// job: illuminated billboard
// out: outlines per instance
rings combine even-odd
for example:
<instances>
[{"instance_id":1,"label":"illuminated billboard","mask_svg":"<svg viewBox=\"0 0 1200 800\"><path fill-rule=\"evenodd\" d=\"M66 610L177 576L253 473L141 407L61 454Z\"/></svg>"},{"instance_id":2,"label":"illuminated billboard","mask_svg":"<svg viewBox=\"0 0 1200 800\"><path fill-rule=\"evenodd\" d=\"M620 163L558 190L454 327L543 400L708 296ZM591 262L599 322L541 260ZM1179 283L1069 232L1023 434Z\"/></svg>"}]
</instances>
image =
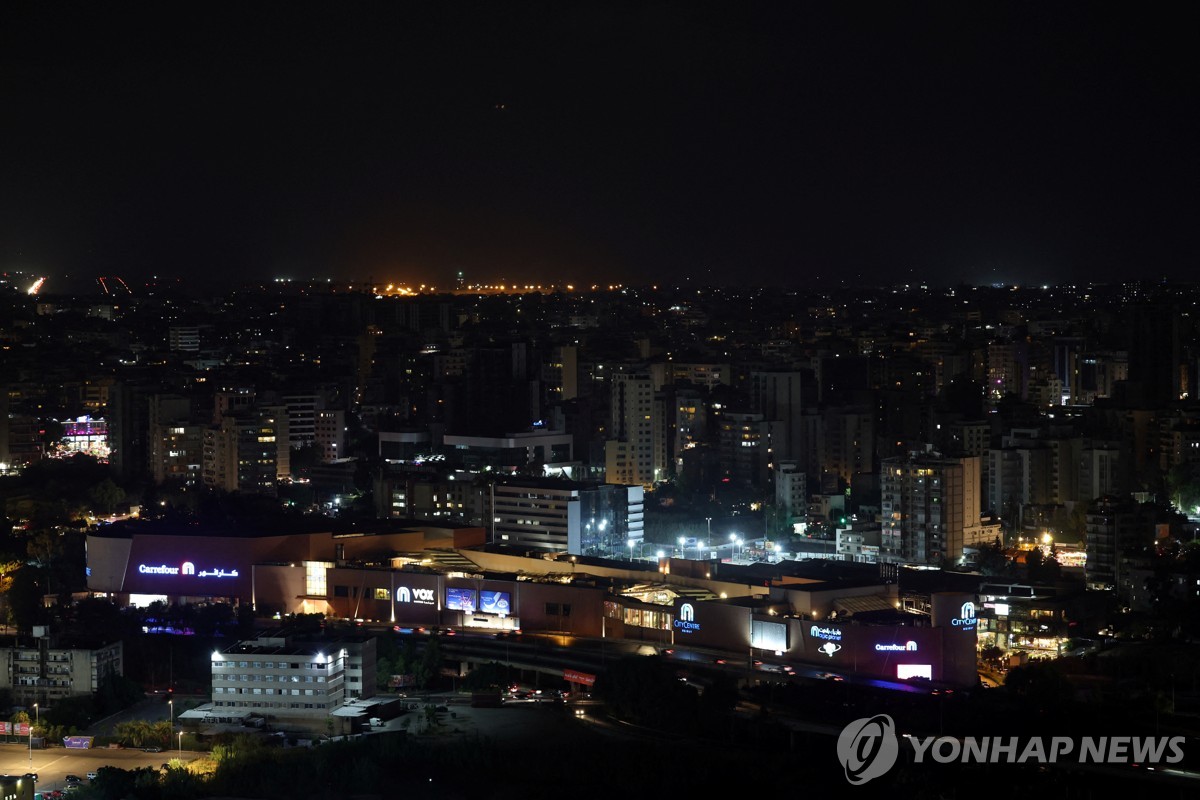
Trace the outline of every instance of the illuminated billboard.
<instances>
[{"instance_id":1,"label":"illuminated billboard","mask_svg":"<svg viewBox=\"0 0 1200 800\"><path fill-rule=\"evenodd\" d=\"M476 591L473 589L465 589L461 588L447 587L446 592L446 608L450 610L457 610L469 613L473 613L476 609Z\"/></svg>"},{"instance_id":2,"label":"illuminated billboard","mask_svg":"<svg viewBox=\"0 0 1200 800\"><path fill-rule=\"evenodd\" d=\"M485 590L480 592L480 603L479 610L485 613L504 615L511 613L511 598L510 593L498 591L489 591Z\"/></svg>"},{"instance_id":3,"label":"illuminated billboard","mask_svg":"<svg viewBox=\"0 0 1200 800\"><path fill-rule=\"evenodd\" d=\"M932 680L932 666L928 664L902 664L897 666L897 677L901 679L920 678Z\"/></svg>"},{"instance_id":4,"label":"illuminated billboard","mask_svg":"<svg viewBox=\"0 0 1200 800\"><path fill-rule=\"evenodd\" d=\"M751 647L774 651L784 651L788 649L787 640L787 626L781 623L759 620L752 620Z\"/></svg>"}]
</instances>

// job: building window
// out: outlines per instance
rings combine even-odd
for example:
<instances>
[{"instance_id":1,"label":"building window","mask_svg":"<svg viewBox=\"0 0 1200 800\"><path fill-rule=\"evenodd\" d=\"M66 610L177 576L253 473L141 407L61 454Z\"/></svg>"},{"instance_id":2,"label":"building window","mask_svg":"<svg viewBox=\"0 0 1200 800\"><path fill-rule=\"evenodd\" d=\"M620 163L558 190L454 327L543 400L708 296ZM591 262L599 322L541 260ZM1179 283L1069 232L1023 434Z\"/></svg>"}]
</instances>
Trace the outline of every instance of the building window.
<instances>
[{"instance_id":1,"label":"building window","mask_svg":"<svg viewBox=\"0 0 1200 800\"><path fill-rule=\"evenodd\" d=\"M327 570L332 564L325 562L311 562L304 562L306 579L306 593L311 596L327 596Z\"/></svg>"}]
</instances>

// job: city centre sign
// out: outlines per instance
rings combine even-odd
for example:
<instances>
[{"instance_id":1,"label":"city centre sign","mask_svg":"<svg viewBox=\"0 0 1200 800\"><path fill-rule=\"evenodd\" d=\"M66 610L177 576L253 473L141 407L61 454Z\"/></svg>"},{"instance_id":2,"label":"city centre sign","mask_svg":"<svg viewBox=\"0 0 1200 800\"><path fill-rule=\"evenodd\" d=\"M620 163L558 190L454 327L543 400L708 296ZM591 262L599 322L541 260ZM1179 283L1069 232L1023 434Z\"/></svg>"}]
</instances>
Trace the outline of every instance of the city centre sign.
<instances>
[{"instance_id":1,"label":"city centre sign","mask_svg":"<svg viewBox=\"0 0 1200 800\"><path fill-rule=\"evenodd\" d=\"M139 564L137 571L141 574L149 575L180 576L188 576L202 578L235 578L240 576L237 569L229 570L218 568L197 571L193 562L185 561L178 567L163 564L153 565Z\"/></svg>"},{"instance_id":2,"label":"city centre sign","mask_svg":"<svg viewBox=\"0 0 1200 800\"><path fill-rule=\"evenodd\" d=\"M680 606L678 618L673 622L674 626L684 633L690 633L700 630L700 625L694 621L694 607L689 603L685 603Z\"/></svg>"},{"instance_id":3,"label":"city centre sign","mask_svg":"<svg viewBox=\"0 0 1200 800\"><path fill-rule=\"evenodd\" d=\"M962 604L959 617L950 619L951 625L957 627L965 631L974 631L976 626L976 608L974 602L968 601Z\"/></svg>"},{"instance_id":4,"label":"city centre sign","mask_svg":"<svg viewBox=\"0 0 1200 800\"><path fill-rule=\"evenodd\" d=\"M403 603L409 603L427 605L435 605L434 589L401 587L397 587L395 595L396 602Z\"/></svg>"}]
</instances>

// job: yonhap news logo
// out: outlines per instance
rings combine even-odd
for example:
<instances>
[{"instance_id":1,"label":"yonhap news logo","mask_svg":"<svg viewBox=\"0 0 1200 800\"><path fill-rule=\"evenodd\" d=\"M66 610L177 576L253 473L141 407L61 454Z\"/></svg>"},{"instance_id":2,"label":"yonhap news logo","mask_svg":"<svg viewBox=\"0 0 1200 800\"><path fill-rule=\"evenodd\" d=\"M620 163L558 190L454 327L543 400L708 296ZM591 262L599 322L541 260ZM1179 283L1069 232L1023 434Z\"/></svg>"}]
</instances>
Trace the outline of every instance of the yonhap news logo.
<instances>
[{"instance_id":1,"label":"yonhap news logo","mask_svg":"<svg viewBox=\"0 0 1200 800\"><path fill-rule=\"evenodd\" d=\"M858 786L885 774L893 767L898 757L901 738L912 747L912 764L985 763L1175 764L1183 760L1183 736L1163 737L1108 736L1092 737L1037 736L1033 737L969 737L897 735L894 720L886 714L851 721L840 733L836 748L848 782Z\"/></svg>"},{"instance_id":2,"label":"yonhap news logo","mask_svg":"<svg viewBox=\"0 0 1200 800\"><path fill-rule=\"evenodd\" d=\"M843 766L847 781L853 785L863 784L889 771L897 759L899 748L893 719L884 713L870 718L864 718L853 721L844 728L837 741L837 754Z\"/></svg>"}]
</instances>

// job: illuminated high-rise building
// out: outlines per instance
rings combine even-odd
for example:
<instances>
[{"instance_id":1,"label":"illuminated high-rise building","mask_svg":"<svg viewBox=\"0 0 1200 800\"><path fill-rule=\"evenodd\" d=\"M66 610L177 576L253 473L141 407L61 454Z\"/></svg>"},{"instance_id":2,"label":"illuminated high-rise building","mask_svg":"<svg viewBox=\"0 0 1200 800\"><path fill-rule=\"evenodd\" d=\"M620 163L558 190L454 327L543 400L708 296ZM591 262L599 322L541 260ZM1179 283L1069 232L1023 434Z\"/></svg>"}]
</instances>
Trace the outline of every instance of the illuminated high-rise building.
<instances>
[{"instance_id":1,"label":"illuminated high-rise building","mask_svg":"<svg viewBox=\"0 0 1200 800\"><path fill-rule=\"evenodd\" d=\"M645 373L618 373L613 376L611 391L610 437L606 443L605 453L606 481L612 483L652 487L655 482L664 478L666 471L666 440L662 400L654 390L652 378Z\"/></svg>"},{"instance_id":2,"label":"illuminated high-rise building","mask_svg":"<svg viewBox=\"0 0 1200 800\"><path fill-rule=\"evenodd\" d=\"M995 531L981 525L980 500L980 456L948 458L932 451L883 460L880 469L882 528L880 561L923 564L955 563L961 559L964 547L989 542L994 539Z\"/></svg>"}]
</instances>

